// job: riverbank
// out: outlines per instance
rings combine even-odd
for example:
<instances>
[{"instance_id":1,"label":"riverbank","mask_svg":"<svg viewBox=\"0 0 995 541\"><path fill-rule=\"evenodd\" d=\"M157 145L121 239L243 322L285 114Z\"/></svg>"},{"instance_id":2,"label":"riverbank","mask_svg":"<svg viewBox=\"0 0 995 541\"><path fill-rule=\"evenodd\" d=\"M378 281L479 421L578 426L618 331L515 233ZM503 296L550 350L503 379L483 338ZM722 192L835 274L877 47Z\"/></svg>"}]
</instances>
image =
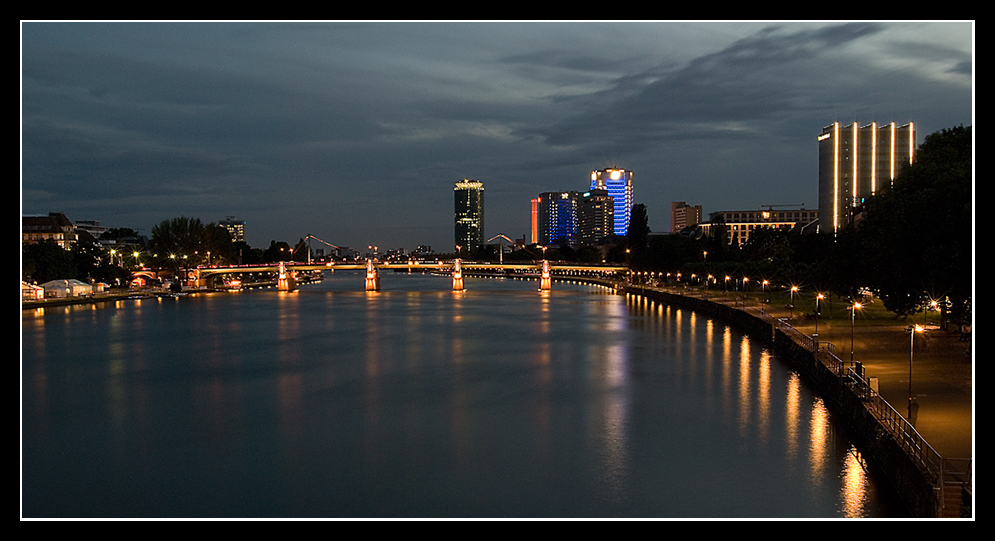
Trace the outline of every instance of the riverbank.
<instances>
[{"instance_id":1,"label":"riverbank","mask_svg":"<svg viewBox=\"0 0 995 541\"><path fill-rule=\"evenodd\" d=\"M853 431L859 448L890 478L918 516L963 517L962 502L972 503L971 465L973 461L973 364L969 347L959 341L959 334L935 332L925 350L916 349L913 377L913 394L920 404L914 428L904 417L908 395L909 334L901 324L841 328L838 322L821 322L817 342L812 336L816 322L787 307L780 309L753 304L740 295L627 285L625 292L693 309L733 324L770 344L809 381ZM850 363L850 333L853 337L854 363ZM969 504L966 517L973 513Z\"/></svg>"}]
</instances>

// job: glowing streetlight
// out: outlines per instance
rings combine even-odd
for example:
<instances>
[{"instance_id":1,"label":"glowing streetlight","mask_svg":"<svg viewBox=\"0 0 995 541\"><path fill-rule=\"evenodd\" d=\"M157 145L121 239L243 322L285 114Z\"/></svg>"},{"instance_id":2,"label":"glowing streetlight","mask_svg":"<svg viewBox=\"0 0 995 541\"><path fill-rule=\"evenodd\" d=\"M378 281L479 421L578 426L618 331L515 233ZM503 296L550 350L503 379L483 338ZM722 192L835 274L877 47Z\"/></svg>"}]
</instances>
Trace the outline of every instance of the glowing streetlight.
<instances>
[{"instance_id":1,"label":"glowing streetlight","mask_svg":"<svg viewBox=\"0 0 995 541\"><path fill-rule=\"evenodd\" d=\"M826 297L821 293L817 293L816 298L816 307L815 314L816 318L814 338L815 338L817 344L818 336L818 325L820 313L820 301Z\"/></svg>"},{"instance_id":2,"label":"glowing streetlight","mask_svg":"<svg viewBox=\"0 0 995 541\"><path fill-rule=\"evenodd\" d=\"M799 290L798 286L792 285L790 289L789 313L789 319L793 319L793 296L795 292Z\"/></svg>"},{"instance_id":3,"label":"glowing streetlight","mask_svg":"<svg viewBox=\"0 0 995 541\"><path fill-rule=\"evenodd\" d=\"M907 418L911 423L912 415L913 402L912 387L912 372L914 348L914 338L916 333L921 333L924 331L924 327L919 325L914 325L910 331L910 353L909 374L908 397L908 411Z\"/></svg>"},{"instance_id":4,"label":"glowing streetlight","mask_svg":"<svg viewBox=\"0 0 995 541\"><path fill-rule=\"evenodd\" d=\"M851 319L851 341L850 360L852 364L854 357L854 333L855 311L862 308L862 304L856 301L852 304L851 311L852 312Z\"/></svg>"}]
</instances>

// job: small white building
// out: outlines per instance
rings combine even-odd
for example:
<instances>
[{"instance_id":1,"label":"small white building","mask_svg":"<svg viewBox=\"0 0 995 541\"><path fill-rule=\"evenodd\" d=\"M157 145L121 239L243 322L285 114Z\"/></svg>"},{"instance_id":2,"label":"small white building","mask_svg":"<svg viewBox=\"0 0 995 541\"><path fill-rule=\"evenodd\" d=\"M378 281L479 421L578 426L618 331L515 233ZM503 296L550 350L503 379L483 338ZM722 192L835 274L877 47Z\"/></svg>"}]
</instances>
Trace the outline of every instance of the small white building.
<instances>
[{"instance_id":1,"label":"small white building","mask_svg":"<svg viewBox=\"0 0 995 541\"><path fill-rule=\"evenodd\" d=\"M40 300L44 298L45 291L42 287L22 281L22 300Z\"/></svg>"},{"instance_id":2,"label":"small white building","mask_svg":"<svg viewBox=\"0 0 995 541\"><path fill-rule=\"evenodd\" d=\"M93 286L74 279L67 280L53 280L40 285L45 290L45 297L52 298L59 298L89 295L93 293Z\"/></svg>"}]
</instances>

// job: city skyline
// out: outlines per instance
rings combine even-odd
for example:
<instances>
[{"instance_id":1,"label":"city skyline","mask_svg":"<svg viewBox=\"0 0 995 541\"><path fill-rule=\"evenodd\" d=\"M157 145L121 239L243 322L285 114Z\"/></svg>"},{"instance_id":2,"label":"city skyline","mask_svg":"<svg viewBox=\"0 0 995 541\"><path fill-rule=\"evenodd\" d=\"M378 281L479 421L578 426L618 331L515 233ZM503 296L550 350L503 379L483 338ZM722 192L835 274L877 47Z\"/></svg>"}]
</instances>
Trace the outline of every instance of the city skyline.
<instances>
[{"instance_id":1,"label":"city skyline","mask_svg":"<svg viewBox=\"0 0 995 541\"><path fill-rule=\"evenodd\" d=\"M428 244L443 252L453 236L449 190L462 178L478 179L488 187L487 235L530 236L530 200L542 192L587 190L591 171L617 167L639 172L632 202L646 204L652 231L669 231L671 201L686 201L710 211L778 204L818 206L818 137L826 125L875 122L916 123L917 143L940 129L973 124L974 22L607 22L52 23L22 21L22 214L66 213L72 220L98 220L102 226L135 228L147 235L156 223L181 215L216 223L230 216L245 222L246 242L263 248L272 240L294 242L310 233L344 247L376 244L390 249Z\"/></svg>"}]
</instances>

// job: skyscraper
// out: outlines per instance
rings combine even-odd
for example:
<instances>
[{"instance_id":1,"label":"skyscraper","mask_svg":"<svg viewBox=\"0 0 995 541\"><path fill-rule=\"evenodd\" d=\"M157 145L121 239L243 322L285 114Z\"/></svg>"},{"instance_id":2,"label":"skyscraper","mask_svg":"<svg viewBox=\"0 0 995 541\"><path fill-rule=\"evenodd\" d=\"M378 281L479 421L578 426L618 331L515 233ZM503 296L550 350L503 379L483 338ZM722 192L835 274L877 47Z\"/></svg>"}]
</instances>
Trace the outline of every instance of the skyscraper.
<instances>
[{"instance_id":1,"label":"skyscraper","mask_svg":"<svg viewBox=\"0 0 995 541\"><path fill-rule=\"evenodd\" d=\"M455 244L460 247L460 252L465 255L484 242L484 187L482 182L474 180L465 179L455 184L454 193L455 236Z\"/></svg>"},{"instance_id":2,"label":"skyscraper","mask_svg":"<svg viewBox=\"0 0 995 541\"><path fill-rule=\"evenodd\" d=\"M606 190L613 200L614 204L614 233L621 236L627 235L633 201L632 194L632 171L614 168L596 170L591 172L591 190Z\"/></svg>"},{"instance_id":3,"label":"skyscraper","mask_svg":"<svg viewBox=\"0 0 995 541\"><path fill-rule=\"evenodd\" d=\"M539 195L537 206L538 243L544 245L576 245L579 240L578 234L579 218L578 210L581 194L574 191L548 192Z\"/></svg>"},{"instance_id":4,"label":"skyscraper","mask_svg":"<svg viewBox=\"0 0 995 541\"><path fill-rule=\"evenodd\" d=\"M219 226L224 227L230 234L232 242L239 242L244 241L244 229L245 221L236 221L233 216L229 216L224 220L219 222Z\"/></svg>"},{"instance_id":5,"label":"skyscraper","mask_svg":"<svg viewBox=\"0 0 995 541\"><path fill-rule=\"evenodd\" d=\"M614 232L614 201L608 194L606 190L591 190L583 194L580 202L579 213L579 234L581 245L593 245L597 244L606 237Z\"/></svg>"},{"instance_id":6,"label":"skyscraper","mask_svg":"<svg viewBox=\"0 0 995 541\"><path fill-rule=\"evenodd\" d=\"M852 222L854 208L859 208L867 198L890 186L903 166L912 163L915 147L915 131L913 122L899 127L895 123L883 124L872 123L859 128L857 122L845 126L837 122L824 128L818 138L819 146L819 210L820 230L824 232L835 232L840 228Z\"/></svg>"}]
</instances>

